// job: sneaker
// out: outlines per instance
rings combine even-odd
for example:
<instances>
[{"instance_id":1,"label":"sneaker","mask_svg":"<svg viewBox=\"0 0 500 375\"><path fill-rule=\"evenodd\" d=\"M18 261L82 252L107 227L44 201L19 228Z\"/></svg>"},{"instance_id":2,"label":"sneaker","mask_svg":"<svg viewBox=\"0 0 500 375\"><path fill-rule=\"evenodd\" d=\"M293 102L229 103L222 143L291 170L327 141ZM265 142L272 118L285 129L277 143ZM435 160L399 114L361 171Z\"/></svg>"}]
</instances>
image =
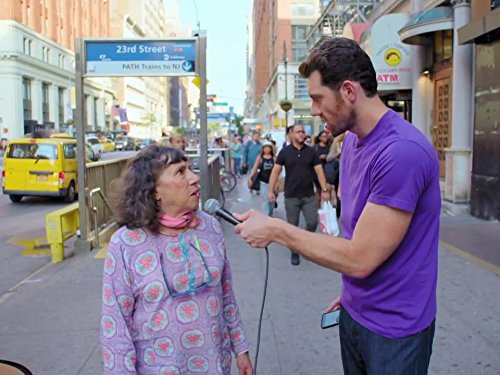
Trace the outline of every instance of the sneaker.
<instances>
[{"instance_id":1,"label":"sneaker","mask_svg":"<svg viewBox=\"0 0 500 375\"><path fill-rule=\"evenodd\" d=\"M298 253L292 252L291 257L291 264L295 266L298 266L300 263L300 257Z\"/></svg>"}]
</instances>

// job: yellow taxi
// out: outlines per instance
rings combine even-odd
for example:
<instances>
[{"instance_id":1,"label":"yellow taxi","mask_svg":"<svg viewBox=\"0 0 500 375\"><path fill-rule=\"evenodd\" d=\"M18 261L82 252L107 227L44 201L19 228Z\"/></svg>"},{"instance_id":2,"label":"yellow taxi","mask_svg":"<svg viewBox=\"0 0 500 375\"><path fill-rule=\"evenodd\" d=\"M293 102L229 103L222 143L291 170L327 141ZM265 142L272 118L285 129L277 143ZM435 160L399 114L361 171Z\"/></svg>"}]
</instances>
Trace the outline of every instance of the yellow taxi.
<instances>
[{"instance_id":1,"label":"yellow taxi","mask_svg":"<svg viewBox=\"0 0 500 375\"><path fill-rule=\"evenodd\" d=\"M102 146L102 150L105 152L110 152L115 151L115 142L112 140L108 138L104 138L99 140Z\"/></svg>"},{"instance_id":2,"label":"yellow taxi","mask_svg":"<svg viewBox=\"0 0 500 375\"><path fill-rule=\"evenodd\" d=\"M69 138L23 138L11 140L7 146L4 158L4 170L2 174L2 188L3 194L7 194L12 202L20 202L24 196L51 196L64 198L65 203L74 201L77 191L77 169L76 140Z\"/></svg>"}]
</instances>

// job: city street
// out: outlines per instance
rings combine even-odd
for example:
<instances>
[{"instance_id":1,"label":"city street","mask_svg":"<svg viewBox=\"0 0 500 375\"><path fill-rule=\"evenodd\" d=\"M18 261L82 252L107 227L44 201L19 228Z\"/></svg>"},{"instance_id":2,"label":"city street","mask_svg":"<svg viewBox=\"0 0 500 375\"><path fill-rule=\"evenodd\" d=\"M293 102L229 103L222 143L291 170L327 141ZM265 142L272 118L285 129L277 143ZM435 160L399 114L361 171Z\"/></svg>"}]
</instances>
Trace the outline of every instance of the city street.
<instances>
[{"instance_id":1,"label":"city street","mask_svg":"<svg viewBox=\"0 0 500 375\"><path fill-rule=\"evenodd\" d=\"M50 256L46 255L45 248L41 245L37 251L37 240L42 242L45 237L45 215L50 212L62 208L65 204L60 199L41 197L26 197L19 203L13 204L7 195L0 194L0 299L9 290L34 272L50 262ZM101 160L111 160L117 158L134 156L135 151L116 151L102 154ZM21 254L24 247L23 241L27 241L26 245L35 245L35 248L26 255ZM3 169L3 158L0 158L0 174Z\"/></svg>"},{"instance_id":2,"label":"city street","mask_svg":"<svg viewBox=\"0 0 500 375\"><path fill-rule=\"evenodd\" d=\"M4 322L0 328L0 352L5 357L27 365L36 375L71 374L93 375L103 373L99 337L103 259L95 259L95 251L47 267L26 281L6 299L0 299L0 321ZM266 307L264 314L258 371L262 375L325 375L342 373L338 335L338 328L320 329L320 318L324 308L339 294L341 286L339 274L303 260L298 268L291 266L289 252L280 246L274 244L270 246L270 274ZM430 374L477 375L497 375L500 371L500 306L496 298L500 289L500 278L495 274L442 247L439 254L438 313ZM252 360L255 354L259 309L262 299L265 269L265 255L263 251L249 248L234 232L233 227L223 223L228 255L232 266L235 291L249 338ZM261 197L249 194L240 182L237 190L228 195L228 210L241 212L253 207L260 207ZM284 217L283 203L280 199L277 217ZM442 216L448 224L455 219L450 216Z\"/></svg>"}]
</instances>

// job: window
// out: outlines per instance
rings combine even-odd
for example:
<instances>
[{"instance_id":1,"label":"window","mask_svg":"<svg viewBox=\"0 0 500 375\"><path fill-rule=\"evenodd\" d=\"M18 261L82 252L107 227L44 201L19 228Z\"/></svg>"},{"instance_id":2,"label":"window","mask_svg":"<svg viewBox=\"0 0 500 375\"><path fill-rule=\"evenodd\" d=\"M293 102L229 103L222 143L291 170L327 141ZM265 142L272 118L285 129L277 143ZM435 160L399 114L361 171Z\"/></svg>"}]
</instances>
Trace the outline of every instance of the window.
<instances>
[{"instance_id":1,"label":"window","mask_svg":"<svg viewBox=\"0 0 500 375\"><path fill-rule=\"evenodd\" d=\"M53 160L57 159L57 150L56 145L48 144L11 144L9 154L9 158L26 159L38 159L40 160L44 159Z\"/></svg>"},{"instance_id":2,"label":"window","mask_svg":"<svg viewBox=\"0 0 500 375\"><path fill-rule=\"evenodd\" d=\"M292 25L292 40L306 40L306 38L308 30L308 26L306 25Z\"/></svg>"},{"instance_id":3,"label":"window","mask_svg":"<svg viewBox=\"0 0 500 375\"><path fill-rule=\"evenodd\" d=\"M314 17L314 4L310 3L300 4L296 4L292 3L291 6L292 13L292 17Z\"/></svg>"},{"instance_id":4,"label":"window","mask_svg":"<svg viewBox=\"0 0 500 375\"><path fill-rule=\"evenodd\" d=\"M31 100L31 81L29 78L23 77L22 81L23 89L23 99L26 100Z\"/></svg>"},{"instance_id":5,"label":"window","mask_svg":"<svg viewBox=\"0 0 500 375\"><path fill-rule=\"evenodd\" d=\"M299 62L305 59L307 55L308 50L307 49L306 37L309 30L309 26L305 25L292 25L292 62Z\"/></svg>"},{"instance_id":6,"label":"window","mask_svg":"<svg viewBox=\"0 0 500 375\"><path fill-rule=\"evenodd\" d=\"M437 63L452 59L453 55L453 30L446 30L442 31L434 33L434 62Z\"/></svg>"},{"instance_id":7,"label":"window","mask_svg":"<svg viewBox=\"0 0 500 375\"><path fill-rule=\"evenodd\" d=\"M67 144L63 146L64 154L64 158L67 159L75 159L76 157L76 145L74 144Z\"/></svg>"},{"instance_id":8,"label":"window","mask_svg":"<svg viewBox=\"0 0 500 375\"><path fill-rule=\"evenodd\" d=\"M31 45L32 41L28 38L23 38L23 52L28 55L31 55Z\"/></svg>"},{"instance_id":9,"label":"window","mask_svg":"<svg viewBox=\"0 0 500 375\"><path fill-rule=\"evenodd\" d=\"M64 56L60 54L59 55L59 67L63 69L65 68L65 56Z\"/></svg>"},{"instance_id":10,"label":"window","mask_svg":"<svg viewBox=\"0 0 500 375\"><path fill-rule=\"evenodd\" d=\"M500 0L491 0L491 10L493 10L500 7Z\"/></svg>"},{"instance_id":11,"label":"window","mask_svg":"<svg viewBox=\"0 0 500 375\"><path fill-rule=\"evenodd\" d=\"M295 74L294 79L294 98L297 99L307 99L309 98L308 91L307 80Z\"/></svg>"},{"instance_id":12,"label":"window","mask_svg":"<svg viewBox=\"0 0 500 375\"><path fill-rule=\"evenodd\" d=\"M43 122L49 122L49 84L47 83L42 83L42 106L43 118Z\"/></svg>"},{"instance_id":13,"label":"window","mask_svg":"<svg viewBox=\"0 0 500 375\"><path fill-rule=\"evenodd\" d=\"M31 90L31 81L29 78L23 77L22 81L23 105L24 120L31 120L32 116Z\"/></svg>"},{"instance_id":14,"label":"window","mask_svg":"<svg viewBox=\"0 0 500 375\"><path fill-rule=\"evenodd\" d=\"M59 119L59 123L61 126L64 122L64 95L65 91L64 88L58 88L58 107L59 113L58 117Z\"/></svg>"},{"instance_id":15,"label":"window","mask_svg":"<svg viewBox=\"0 0 500 375\"><path fill-rule=\"evenodd\" d=\"M43 48L42 46L42 57L45 62L49 62L49 58L50 50L49 48L44 46Z\"/></svg>"}]
</instances>

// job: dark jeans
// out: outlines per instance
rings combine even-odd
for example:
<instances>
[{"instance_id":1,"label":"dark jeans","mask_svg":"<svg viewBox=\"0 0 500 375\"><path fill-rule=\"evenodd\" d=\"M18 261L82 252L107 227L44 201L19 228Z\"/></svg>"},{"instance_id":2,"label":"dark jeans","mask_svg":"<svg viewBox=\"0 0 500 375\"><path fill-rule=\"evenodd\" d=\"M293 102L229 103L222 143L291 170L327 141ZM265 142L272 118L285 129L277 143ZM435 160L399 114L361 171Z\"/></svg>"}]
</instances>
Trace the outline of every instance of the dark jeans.
<instances>
[{"instance_id":1,"label":"dark jeans","mask_svg":"<svg viewBox=\"0 0 500 375\"><path fill-rule=\"evenodd\" d=\"M427 374L432 350L432 346L435 328L435 320L426 329L411 336L398 339L390 339L371 332L352 319L353 318L343 308L340 315L340 336L341 350L344 374L351 375L367 374L372 375L422 375Z\"/></svg>"}]
</instances>

